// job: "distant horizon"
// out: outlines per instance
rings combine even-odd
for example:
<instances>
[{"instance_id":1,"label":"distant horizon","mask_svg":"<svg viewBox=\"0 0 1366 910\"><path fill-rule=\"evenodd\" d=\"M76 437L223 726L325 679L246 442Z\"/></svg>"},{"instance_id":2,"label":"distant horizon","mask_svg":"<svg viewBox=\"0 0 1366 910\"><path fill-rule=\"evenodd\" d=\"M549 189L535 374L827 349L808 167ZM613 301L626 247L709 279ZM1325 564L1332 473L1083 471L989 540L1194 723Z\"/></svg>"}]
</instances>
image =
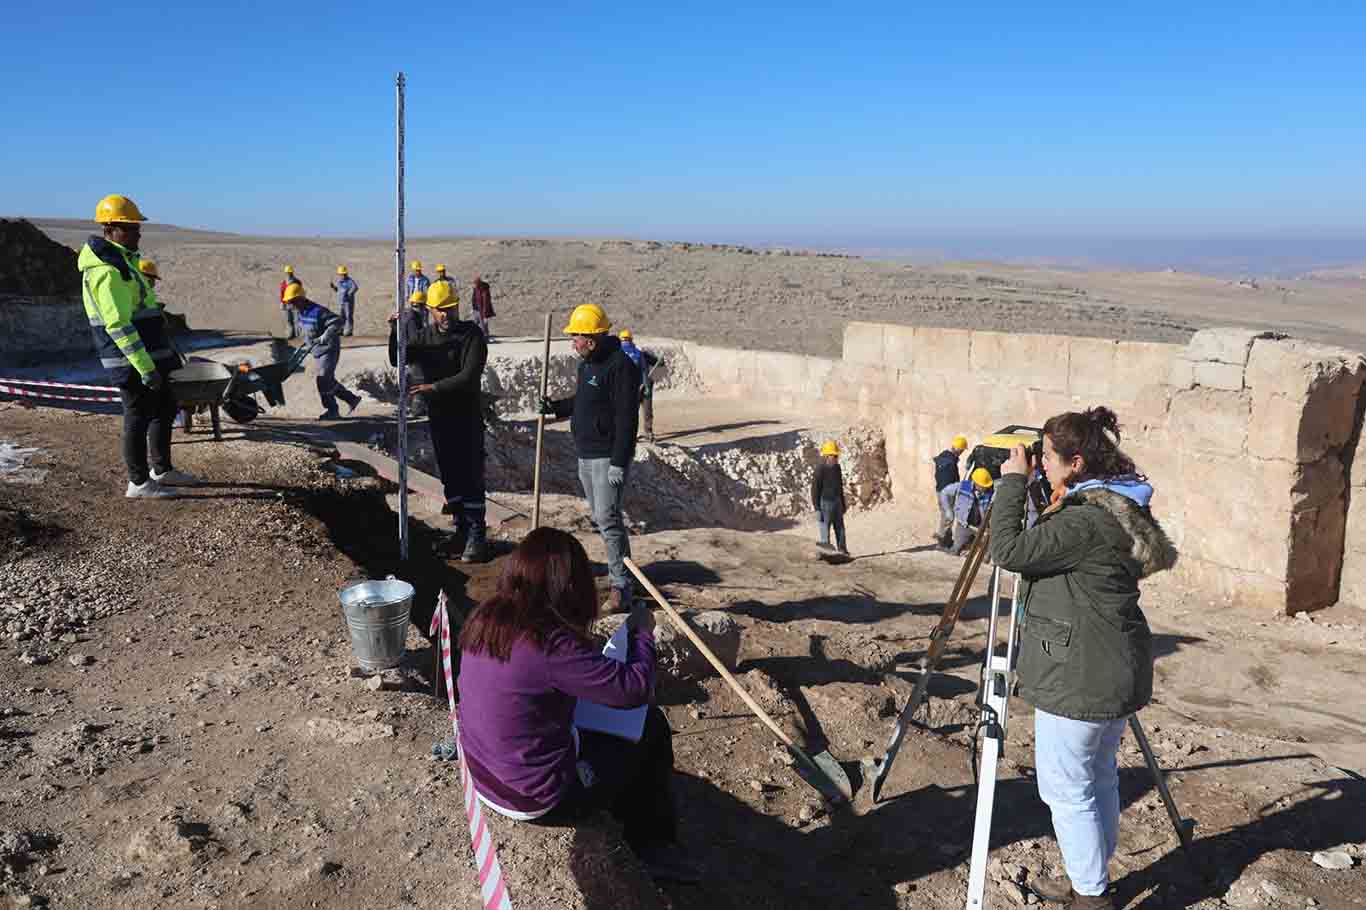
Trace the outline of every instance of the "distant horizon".
<instances>
[{"instance_id":1,"label":"distant horizon","mask_svg":"<svg viewBox=\"0 0 1366 910\"><path fill-rule=\"evenodd\" d=\"M1220 278L1296 278L1313 272L1360 268L1366 275L1366 230L1303 231L1282 233L1250 231L1215 234L1196 232L1186 235L1063 233L1022 236L981 234L977 236L915 234L901 239L792 236L759 238L747 232L720 229L705 237L693 231L651 234L544 228L540 230L481 232L441 231L406 234L410 243L439 240L537 238L564 240L618 240L796 250L857 256L869 260L925 265L979 261L1011 266L1087 271L1184 272ZM368 242L392 242L392 233L267 232L206 226L150 222L148 228L259 238ZM95 228L91 219L67 216L2 215L6 218L23 218L37 224L70 224L69 229Z\"/></svg>"}]
</instances>

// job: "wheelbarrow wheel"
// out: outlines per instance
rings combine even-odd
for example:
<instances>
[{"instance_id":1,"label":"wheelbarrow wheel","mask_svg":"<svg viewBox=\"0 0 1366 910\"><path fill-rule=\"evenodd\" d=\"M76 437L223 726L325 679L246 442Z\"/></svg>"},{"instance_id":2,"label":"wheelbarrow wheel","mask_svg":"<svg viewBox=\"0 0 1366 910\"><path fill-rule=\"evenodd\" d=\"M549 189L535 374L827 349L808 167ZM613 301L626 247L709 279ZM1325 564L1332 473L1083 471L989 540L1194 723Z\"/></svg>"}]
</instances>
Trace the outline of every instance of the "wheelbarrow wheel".
<instances>
[{"instance_id":1,"label":"wheelbarrow wheel","mask_svg":"<svg viewBox=\"0 0 1366 910\"><path fill-rule=\"evenodd\" d=\"M252 397L229 399L223 403L222 407L230 419L239 424L247 424L254 420L259 414L261 409Z\"/></svg>"}]
</instances>

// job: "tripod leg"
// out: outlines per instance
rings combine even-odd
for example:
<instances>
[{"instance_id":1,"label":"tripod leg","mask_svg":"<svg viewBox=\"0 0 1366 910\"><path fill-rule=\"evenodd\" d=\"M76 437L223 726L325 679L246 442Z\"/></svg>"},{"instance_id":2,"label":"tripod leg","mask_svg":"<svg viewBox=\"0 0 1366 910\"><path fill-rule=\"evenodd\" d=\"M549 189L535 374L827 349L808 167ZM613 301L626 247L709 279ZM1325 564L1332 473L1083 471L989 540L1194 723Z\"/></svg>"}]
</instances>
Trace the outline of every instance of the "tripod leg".
<instances>
[{"instance_id":1,"label":"tripod leg","mask_svg":"<svg viewBox=\"0 0 1366 910\"><path fill-rule=\"evenodd\" d=\"M1008 705L1010 670L1005 658L992 656L989 652L987 670L984 679L983 724L984 732L976 804L976 811L968 883L967 910L982 910L985 906L985 887L998 764L1006 736L1005 719Z\"/></svg>"},{"instance_id":2,"label":"tripod leg","mask_svg":"<svg viewBox=\"0 0 1366 910\"><path fill-rule=\"evenodd\" d=\"M1190 858L1192 839L1186 823L1182 818L1170 793L1165 777L1156 759L1144 730L1135 714L1129 717L1129 726L1140 747L1170 819L1175 829L1183 849Z\"/></svg>"}]
</instances>

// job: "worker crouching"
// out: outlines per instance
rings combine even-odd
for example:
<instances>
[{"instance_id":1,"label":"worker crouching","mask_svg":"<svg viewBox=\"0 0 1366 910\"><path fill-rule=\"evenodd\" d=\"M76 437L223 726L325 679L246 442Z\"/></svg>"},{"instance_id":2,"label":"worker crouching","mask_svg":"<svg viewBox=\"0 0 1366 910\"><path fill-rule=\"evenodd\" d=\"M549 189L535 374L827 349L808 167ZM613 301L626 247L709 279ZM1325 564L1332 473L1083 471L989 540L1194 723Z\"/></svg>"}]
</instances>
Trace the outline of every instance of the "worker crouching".
<instances>
[{"instance_id":1,"label":"worker crouching","mask_svg":"<svg viewBox=\"0 0 1366 910\"><path fill-rule=\"evenodd\" d=\"M458 299L450 282L433 282L423 298L429 316L421 320L405 311L404 337L407 361L421 379L408 390L425 401L432 443L447 507L456 530L456 546L465 562L484 562L490 557L486 529L485 472L485 436L481 384L488 350L483 334L475 324L458 319ZM397 367L398 338L397 323L390 323L389 362Z\"/></svg>"},{"instance_id":2,"label":"worker crouching","mask_svg":"<svg viewBox=\"0 0 1366 910\"><path fill-rule=\"evenodd\" d=\"M565 532L542 527L530 533L505 562L495 595L474 610L460 634L459 729L463 759L482 802L492 810L515 820L553 826L571 825L605 809L620 821L626 843L656 880L697 881L698 872L677 844L677 821L672 794L673 757L672 734L662 710L650 705L639 741L573 726L577 702L581 699L611 708L630 709L651 703L657 675L651 611L637 606L627 618L627 657L624 663L603 655L590 639L588 631L597 611L591 566L580 542Z\"/></svg>"}]
</instances>

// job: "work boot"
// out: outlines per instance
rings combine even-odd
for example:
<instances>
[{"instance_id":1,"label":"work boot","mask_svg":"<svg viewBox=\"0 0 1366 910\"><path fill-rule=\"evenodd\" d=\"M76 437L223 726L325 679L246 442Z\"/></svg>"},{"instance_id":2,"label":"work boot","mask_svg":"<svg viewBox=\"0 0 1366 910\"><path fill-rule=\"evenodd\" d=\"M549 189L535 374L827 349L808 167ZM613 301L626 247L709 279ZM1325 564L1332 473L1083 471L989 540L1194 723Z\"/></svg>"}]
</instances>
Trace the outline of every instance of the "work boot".
<instances>
[{"instance_id":1,"label":"work boot","mask_svg":"<svg viewBox=\"0 0 1366 910\"><path fill-rule=\"evenodd\" d=\"M625 613L630 611L634 598L628 590L613 587L607 599L603 604L600 611L602 615Z\"/></svg>"},{"instance_id":2,"label":"work boot","mask_svg":"<svg viewBox=\"0 0 1366 910\"><path fill-rule=\"evenodd\" d=\"M338 410L334 409L329 409L318 416L318 420L322 421L335 420L340 419L341 416Z\"/></svg>"},{"instance_id":3,"label":"work boot","mask_svg":"<svg viewBox=\"0 0 1366 910\"><path fill-rule=\"evenodd\" d=\"M127 486L125 494L126 498L135 499L164 499L175 498L177 495L175 491L161 486L155 479L151 478L141 484L136 484L130 481Z\"/></svg>"},{"instance_id":4,"label":"work boot","mask_svg":"<svg viewBox=\"0 0 1366 910\"><path fill-rule=\"evenodd\" d=\"M466 563L483 563L489 561L492 555L491 549L483 536L471 534L460 557L460 561Z\"/></svg>"},{"instance_id":5,"label":"work boot","mask_svg":"<svg viewBox=\"0 0 1366 910\"><path fill-rule=\"evenodd\" d=\"M1044 901L1054 903L1077 910L1114 910L1114 901L1109 893L1094 896L1080 895L1074 891L1069 877L1065 875L1055 877L1033 876L1027 886Z\"/></svg>"}]
</instances>

